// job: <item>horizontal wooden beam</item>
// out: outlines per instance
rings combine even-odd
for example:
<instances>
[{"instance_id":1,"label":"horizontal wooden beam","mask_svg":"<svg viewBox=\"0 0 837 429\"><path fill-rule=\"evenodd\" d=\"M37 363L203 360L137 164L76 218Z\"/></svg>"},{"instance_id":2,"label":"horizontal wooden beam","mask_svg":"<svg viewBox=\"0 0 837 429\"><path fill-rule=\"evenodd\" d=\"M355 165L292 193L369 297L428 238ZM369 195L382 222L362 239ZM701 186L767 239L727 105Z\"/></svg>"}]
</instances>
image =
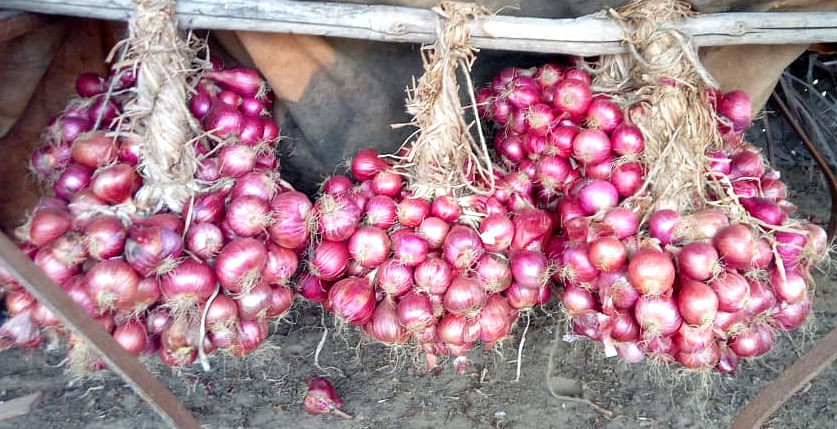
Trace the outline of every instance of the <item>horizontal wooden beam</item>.
<instances>
[{"instance_id":1,"label":"horizontal wooden beam","mask_svg":"<svg viewBox=\"0 0 837 429\"><path fill-rule=\"evenodd\" d=\"M436 14L428 9L393 6L329 2L274 0L177 0L178 23L182 28L238 30L317 35L392 42L427 43L435 40ZM603 16L591 15L569 19L549 19L497 15L471 24L474 46L489 49L582 55L587 56L623 52L622 30L616 22ZM775 12L771 13L735 13L709 14L683 20L677 28L692 36L697 46L711 46L753 44L801 44L837 42L837 12ZM53 14L126 21L131 13L131 0L1 0L0 5L5 8Z\"/></svg>"}]
</instances>

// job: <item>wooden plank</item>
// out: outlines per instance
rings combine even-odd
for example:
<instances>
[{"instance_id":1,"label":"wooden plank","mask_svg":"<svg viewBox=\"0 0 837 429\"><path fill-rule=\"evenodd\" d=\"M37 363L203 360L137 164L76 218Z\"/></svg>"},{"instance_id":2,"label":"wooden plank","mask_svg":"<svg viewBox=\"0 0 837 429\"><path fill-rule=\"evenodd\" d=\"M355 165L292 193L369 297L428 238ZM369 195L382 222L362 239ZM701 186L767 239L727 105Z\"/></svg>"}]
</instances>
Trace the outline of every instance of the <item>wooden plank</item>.
<instances>
[{"instance_id":1,"label":"wooden plank","mask_svg":"<svg viewBox=\"0 0 837 429\"><path fill-rule=\"evenodd\" d=\"M136 392L141 397L151 405L170 426L177 428L196 429L200 427L194 417L173 394L132 355L127 352L102 328L67 296L59 286L54 283L31 261L27 258L5 234L0 233L0 265L10 272L27 291L44 304L70 329L97 351L108 364L111 369L120 375Z\"/></svg>"},{"instance_id":2,"label":"wooden plank","mask_svg":"<svg viewBox=\"0 0 837 429\"><path fill-rule=\"evenodd\" d=\"M30 32L51 22L55 18L45 15L16 11L5 10L0 12L0 43Z\"/></svg>"},{"instance_id":3,"label":"wooden plank","mask_svg":"<svg viewBox=\"0 0 837 429\"><path fill-rule=\"evenodd\" d=\"M283 0L177 0L178 25L185 28L220 29L288 33L339 37L392 42L427 43L435 40L436 14L426 9L394 6ZM605 17L591 15L572 19L548 19L497 15L471 24L474 46L489 49L584 55L594 55L623 52L621 26ZM683 20L677 27L692 36L697 46L715 46L745 44L803 44L837 42L837 12L773 12L769 13L735 13L709 14ZM131 13L131 0L2 0L3 7L27 11L125 21Z\"/></svg>"},{"instance_id":4,"label":"wooden plank","mask_svg":"<svg viewBox=\"0 0 837 429\"><path fill-rule=\"evenodd\" d=\"M40 390L38 392L4 402L0 402L0 421L2 421L18 417L28 414L42 399L44 395Z\"/></svg>"},{"instance_id":5,"label":"wooden plank","mask_svg":"<svg viewBox=\"0 0 837 429\"><path fill-rule=\"evenodd\" d=\"M760 427L772 414L801 388L810 381L825 368L837 359L837 328L835 328L813 346L810 350L791 366L783 371L777 378L761 389L760 393L747 404L732 424L731 429L750 429Z\"/></svg>"}]
</instances>

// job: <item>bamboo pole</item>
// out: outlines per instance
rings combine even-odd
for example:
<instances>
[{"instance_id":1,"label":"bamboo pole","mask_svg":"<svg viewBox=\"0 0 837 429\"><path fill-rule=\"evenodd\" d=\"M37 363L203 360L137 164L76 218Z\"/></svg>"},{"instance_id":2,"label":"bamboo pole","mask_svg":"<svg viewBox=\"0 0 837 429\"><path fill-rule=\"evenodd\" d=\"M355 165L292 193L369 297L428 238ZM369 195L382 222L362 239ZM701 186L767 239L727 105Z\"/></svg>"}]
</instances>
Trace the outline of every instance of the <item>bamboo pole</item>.
<instances>
[{"instance_id":1,"label":"bamboo pole","mask_svg":"<svg viewBox=\"0 0 837 429\"><path fill-rule=\"evenodd\" d=\"M393 6L286 0L178 0L177 16L180 28L256 31L316 35L393 42L426 43L435 40L436 14L428 9ZM473 44L478 48L548 53L559 53L588 56L623 52L621 27L610 19L597 14L568 19L548 19L497 15L471 24ZM769 13L734 13L708 14L682 20L677 28L691 36L698 46L714 46L752 44L802 44L837 42L837 12L773 12ZM0 0L0 7L25 11L113 20L127 20L131 12L130 0Z\"/></svg>"}]
</instances>

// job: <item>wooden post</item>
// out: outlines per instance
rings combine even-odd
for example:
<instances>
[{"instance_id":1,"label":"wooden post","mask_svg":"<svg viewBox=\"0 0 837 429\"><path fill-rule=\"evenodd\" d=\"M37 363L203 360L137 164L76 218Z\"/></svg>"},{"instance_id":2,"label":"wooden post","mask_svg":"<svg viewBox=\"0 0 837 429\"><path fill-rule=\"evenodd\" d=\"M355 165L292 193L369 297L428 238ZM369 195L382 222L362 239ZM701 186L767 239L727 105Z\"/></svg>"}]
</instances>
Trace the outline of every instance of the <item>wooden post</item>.
<instances>
[{"instance_id":1,"label":"wooden post","mask_svg":"<svg viewBox=\"0 0 837 429\"><path fill-rule=\"evenodd\" d=\"M101 327L89 316L57 285L53 282L28 258L16 246L5 234L0 233L0 265L13 275L24 288L58 317L66 327L96 350L112 369L122 377L136 392L141 397L148 402L169 425L176 428L196 429L200 426L193 416L172 393L133 356L126 351Z\"/></svg>"}]
</instances>

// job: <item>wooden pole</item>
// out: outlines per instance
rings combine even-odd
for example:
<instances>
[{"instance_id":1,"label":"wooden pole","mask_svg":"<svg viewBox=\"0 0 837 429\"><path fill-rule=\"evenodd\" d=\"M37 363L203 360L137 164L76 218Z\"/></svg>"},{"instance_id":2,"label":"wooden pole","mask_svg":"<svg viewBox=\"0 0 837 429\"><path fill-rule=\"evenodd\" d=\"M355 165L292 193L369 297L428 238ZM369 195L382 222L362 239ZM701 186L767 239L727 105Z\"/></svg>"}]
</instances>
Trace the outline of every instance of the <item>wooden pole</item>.
<instances>
[{"instance_id":1,"label":"wooden pole","mask_svg":"<svg viewBox=\"0 0 837 429\"><path fill-rule=\"evenodd\" d=\"M0 233L0 265L13 275L18 282L40 302L47 306L64 324L99 353L113 371L119 374L138 394L154 408L167 424L175 428L196 429L200 426L193 416L172 393L133 356L126 351L101 327L89 316L57 285L48 278L30 259L25 256L5 234Z\"/></svg>"},{"instance_id":2,"label":"wooden pole","mask_svg":"<svg viewBox=\"0 0 837 429\"><path fill-rule=\"evenodd\" d=\"M393 42L427 43L434 41L437 16L432 10L406 7L289 0L177 0L177 19L182 28L256 31L316 35ZM621 27L611 19L597 15L568 19L548 19L497 15L471 24L472 40L477 48L589 56L624 52ZM803 44L837 42L837 12L774 12L770 13L730 13L702 15L684 20L676 27L692 37L697 46L713 46L751 44ZM0 0L0 7L42 13L127 21L131 12L131 0Z\"/></svg>"}]
</instances>

